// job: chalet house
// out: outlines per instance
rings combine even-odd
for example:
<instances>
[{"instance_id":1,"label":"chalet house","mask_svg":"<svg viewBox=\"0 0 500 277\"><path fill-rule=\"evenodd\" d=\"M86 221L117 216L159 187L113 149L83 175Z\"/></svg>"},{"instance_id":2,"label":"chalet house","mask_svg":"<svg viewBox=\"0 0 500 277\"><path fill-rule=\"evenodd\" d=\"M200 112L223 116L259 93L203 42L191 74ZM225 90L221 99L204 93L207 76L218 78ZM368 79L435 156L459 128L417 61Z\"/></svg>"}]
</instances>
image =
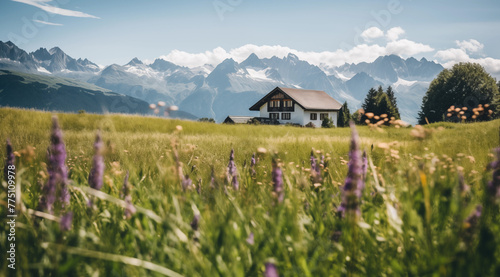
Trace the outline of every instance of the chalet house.
<instances>
[{"instance_id":1,"label":"chalet house","mask_svg":"<svg viewBox=\"0 0 500 277\"><path fill-rule=\"evenodd\" d=\"M277 87L261 99L250 108L251 111L260 111L260 117L278 120L281 125L286 123L297 124L304 126L312 122L316 127L321 127L321 123L325 117L331 118L336 127L338 113L343 105L323 91Z\"/></svg>"}]
</instances>

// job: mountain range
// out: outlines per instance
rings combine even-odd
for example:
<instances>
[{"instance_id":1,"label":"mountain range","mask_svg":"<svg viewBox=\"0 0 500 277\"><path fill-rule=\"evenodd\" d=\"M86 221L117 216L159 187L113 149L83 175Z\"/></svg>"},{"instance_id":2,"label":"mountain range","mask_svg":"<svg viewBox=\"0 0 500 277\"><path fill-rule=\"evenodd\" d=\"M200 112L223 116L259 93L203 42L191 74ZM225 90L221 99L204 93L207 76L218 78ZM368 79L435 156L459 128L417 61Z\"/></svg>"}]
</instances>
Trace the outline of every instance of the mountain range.
<instances>
[{"instance_id":1,"label":"mountain range","mask_svg":"<svg viewBox=\"0 0 500 277\"><path fill-rule=\"evenodd\" d=\"M232 59L227 59L216 65L206 65L194 68L180 66L162 59L156 59L153 63L147 64L136 58L124 65L113 64L102 68L87 59L74 59L57 47L48 50L44 48L28 53L10 42L0 42L0 68L35 74L72 78L121 94L140 99L149 103L163 101L170 105L177 105L181 111L200 117L213 117L220 123L227 115L258 115L247 110L263 96L277 86L322 90L341 102L347 101L352 111L360 107L369 89L374 87L391 85L394 89L402 119L410 123L415 123L422 99L432 79L443 69L441 65L423 58L419 60L411 57L404 59L396 55L382 56L370 63L348 64L332 68L327 68L310 64L291 53L284 57L260 58L253 53L245 60L239 63Z\"/></svg>"}]
</instances>

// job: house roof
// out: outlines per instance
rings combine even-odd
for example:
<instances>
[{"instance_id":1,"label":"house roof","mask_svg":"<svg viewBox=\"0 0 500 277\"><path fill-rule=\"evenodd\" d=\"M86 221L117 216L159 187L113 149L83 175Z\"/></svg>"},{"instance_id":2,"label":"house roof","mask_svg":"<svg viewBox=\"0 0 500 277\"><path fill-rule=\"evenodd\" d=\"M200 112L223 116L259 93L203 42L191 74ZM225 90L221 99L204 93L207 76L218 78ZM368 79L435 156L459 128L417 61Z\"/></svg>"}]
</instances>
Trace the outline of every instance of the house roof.
<instances>
[{"instance_id":1,"label":"house roof","mask_svg":"<svg viewBox=\"0 0 500 277\"><path fill-rule=\"evenodd\" d=\"M247 123L249 119L255 118L251 116L228 116L224 121L226 124L229 120L232 121L234 123L239 124L243 124Z\"/></svg>"},{"instance_id":2,"label":"house roof","mask_svg":"<svg viewBox=\"0 0 500 277\"><path fill-rule=\"evenodd\" d=\"M300 106L305 110L340 110L343 105L323 91L315 90L309 90L290 88L277 87L266 95L250 108L250 110L258 111L262 105L266 103L275 93L279 92L283 93L293 100Z\"/></svg>"}]
</instances>

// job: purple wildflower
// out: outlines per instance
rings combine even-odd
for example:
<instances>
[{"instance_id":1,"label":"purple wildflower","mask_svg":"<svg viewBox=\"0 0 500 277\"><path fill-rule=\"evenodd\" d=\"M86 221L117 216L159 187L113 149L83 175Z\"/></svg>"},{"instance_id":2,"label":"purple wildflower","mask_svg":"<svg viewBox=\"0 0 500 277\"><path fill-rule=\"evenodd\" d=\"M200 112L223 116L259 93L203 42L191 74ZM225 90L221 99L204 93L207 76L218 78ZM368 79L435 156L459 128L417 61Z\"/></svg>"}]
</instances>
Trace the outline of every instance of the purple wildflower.
<instances>
[{"instance_id":1,"label":"purple wildflower","mask_svg":"<svg viewBox=\"0 0 500 277\"><path fill-rule=\"evenodd\" d=\"M7 139L6 144L6 158L4 168L4 177L5 181L8 181L8 175L9 177L8 171L15 171L15 167L13 167L15 164L15 156L13 152L12 146L9 139Z\"/></svg>"},{"instance_id":2,"label":"purple wildflower","mask_svg":"<svg viewBox=\"0 0 500 277\"><path fill-rule=\"evenodd\" d=\"M235 174L232 178L232 179L231 183L234 189L237 190L239 189L239 183L236 175Z\"/></svg>"},{"instance_id":3,"label":"purple wildflower","mask_svg":"<svg viewBox=\"0 0 500 277\"><path fill-rule=\"evenodd\" d=\"M342 231L338 230L336 231L334 231L334 232L331 238L332 238L333 241L338 242L339 242L342 235Z\"/></svg>"},{"instance_id":4,"label":"purple wildflower","mask_svg":"<svg viewBox=\"0 0 500 277\"><path fill-rule=\"evenodd\" d=\"M73 217L73 213L71 212L69 212L65 214L61 217L60 224L60 229L63 231L67 231L71 229Z\"/></svg>"},{"instance_id":5,"label":"purple wildflower","mask_svg":"<svg viewBox=\"0 0 500 277\"><path fill-rule=\"evenodd\" d=\"M214 189L216 186L215 175L215 171L212 165L211 170L211 175L210 184L210 188Z\"/></svg>"},{"instance_id":6,"label":"purple wildflower","mask_svg":"<svg viewBox=\"0 0 500 277\"><path fill-rule=\"evenodd\" d=\"M279 277L279 275L278 271L276 267L273 263L272 263L269 262L265 264L265 268L264 277Z\"/></svg>"},{"instance_id":7,"label":"purple wildflower","mask_svg":"<svg viewBox=\"0 0 500 277\"><path fill-rule=\"evenodd\" d=\"M312 149L311 151L310 160L311 166L311 170L316 170L317 164L316 159L314 155L314 151Z\"/></svg>"},{"instance_id":8,"label":"purple wildflower","mask_svg":"<svg viewBox=\"0 0 500 277\"><path fill-rule=\"evenodd\" d=\"M103 155L104 144L102 140L99 131L96 135L94 146L94 153L93 162L91 170L89 174L88 181L91 188L98 190L102 189L103 181L104 170L105 168Z\"/></svg>"},{"instance_id":9,"label":"purple wildflower","mask_svg":"<svg viewBox=\"0 0 500 277\"><path fill-rule=\"evenodd\" d=\"M273 161L272 180L274 188L274 192L277 194L278 198L278 202L280 202L281 203L284 199L284 191L283 180L282 171L281 169L276 162L277 161Z\"/></svg>"},{"instance_id":10,"label":"purple wildflower","mask_svg":"<svg viewBox=\"0 0 500 277\"><path fill-rule=\"evenodd\" d=\"M62 137L62 132L59 126L57 118L55 115L52 119L53 123L51 137L50 136L51 144L47 150L48 158L48 162L47 166L49 178L42 190L42 196L39 203L40 210L46 210L52 214L53 206L56 200L56 195L59 191L59 199L64 205L69 203L70 196L67 188L68 176L67 168L65 163L66 157L66 152L64 143Z\"/></svg>"},{"instance_id":11,"label":"purple wildflower","mask_svg":"<svg viewBox=\"0 0 500 277\"><path fill-rule=\"evenodd\" d=\"M188 177L190 176L186 174L181 181L182 186L183 190L184 191L185 191L190 188L192 184L192 180Z\"/></svg>"},{"instance_id":12,"label":"purple wildflower","mask_svg":"<svg viewBox=\"0 0 500 277\"><path fill-rule=\"evenodd\" d=\"M488 165L488 168L493 170L493 176L492 180L488 183L488 189L493 197L497 198L500 197L500 147L494 149L494 153L496 154L496 160L492 162Z\"/></svg>"},{"instance_id":13,"label":"purple wildflower","mask_svg":"<svg viewBox=\"0 0 500 277\"><path fill-rule=\"evenodd\" d=\"M462 197L463 196L470 190L470 186L466 184L463 174L460 170L458 173L458 175L459 189L461 193Z\"/></svg>"},{"instance_id":14,"label":"purple wildflower","mask_svg":"<svg viewBox=\"0 0 500 277\"><path fill-rule=\"evenodd\" d=\"M124 201L126 202L126 205L124 213L125 216L128 220L136 211L136 209L132 203L132 198L130 194L130 187L128 183L129 176L129 172L127 170L127 173L125 177L122 189L122 197L124 197Z\"/></svg>"},{"instance_id":15,"label":"purple wildflower","mask_svg":"<svg viewBox=\"0 0 500 277\"><path fill-rule=\"evenodd\" d=\"M239 189L239 183L237 179L237 170L236 165L234 161L234 149L232 149L230 155L229 164L228 162L227 171L227 176L228 182L230 181L233 186L234 189L237 190Z\"/></svg>"},{"instance_id":16,"label":"purple wildflower","mask_svg":"<svg viewBox=\"0 0 500 277\"><path fill-rule=\"evenodd\" d=\"M190 224L190 225L194 231L197 231L199 227L200 214L199 216L199 214L195 214L193 219L191 223Z\"/></svg>"},{"instance_id":17,"label":"purple wildflower","mask_svg":"<svg viewBox=\"0 0 500 277\"><path fill-rule=\"evenodd\" d=\"M351 132L351 142L349 156L348 172L343 189L343 197L341 205L338 210L345 216L345 214L353 214L360 215L360 210L359 203L364 186L363 173L363 163L361 155L360 147L359 136L354 124L351 120L350 124Z\"/></svg>"},{"instance_id":18,"label":"purple wildflower","mask_svg":"<svg viewBox=\"0 0 500 277\"><path fill-rule=\"evenodd\" d=\"M322 178L321 174L320 165L314 155L314 151L312 149L311 151L310 161L311 163L311 172L312 182L315 183L320 183L322 182Z\"/></svg>"},{"instance_id":19,"label":"purple wildflower","mask_svg":"<svg viewBox=\"0 0 500 277\"><path fill-rule=\"evenodd\" d=\"M246 242L250 245L254 245L254 234L255 233L251 232L246 240Z\"/></svg>"},{"instance_id":20,"label":"purple wildflower","mask_svg":"<svg viewBox=\"0 0 500 277\"><path fill-rule=\"evenodd\" d=\"M255 154L254 152L251 159L251 163L250 166L251 170L250 170L251 175L255 175L256 173L255 167L256 163Z\"/></svg>"},{"instance_id":21,"label":"purple wildflower","mask_svg":"<svg viewBox=\"0 0 500 277\"><path fill-rule=\"evenodd\" d=\"M482 207L481 205L477 205L475 210L470 214L464 222L464 227L465 231L464 236L466 241L470 241L473 235L474 231L478 225L482 212Z\"/></svg>"}]
</instances>

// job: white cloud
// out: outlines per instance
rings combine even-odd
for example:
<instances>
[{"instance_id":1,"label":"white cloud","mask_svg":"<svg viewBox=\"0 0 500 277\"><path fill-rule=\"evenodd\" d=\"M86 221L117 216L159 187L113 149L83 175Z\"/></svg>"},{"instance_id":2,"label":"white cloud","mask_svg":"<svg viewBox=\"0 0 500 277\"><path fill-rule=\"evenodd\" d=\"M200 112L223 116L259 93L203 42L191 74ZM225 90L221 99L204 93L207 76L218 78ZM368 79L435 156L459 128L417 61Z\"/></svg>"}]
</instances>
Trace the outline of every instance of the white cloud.
<instances>
[{"instance_id":1,"label":"white cloud","mask_svg":"<svg viewBox=\"0 0 500 277\"><path fill-rule=\"evenodd\" d=\"M48 22L40 20L38 20L34 19L33 21L41 24L55 26L63 26L63 24L55 23Z\"/></svg>"},{"instance_id":2,"label":"white cloud","mask_svg":"<svg viewBox=\"0 0 500 277\"><path fill-rule=\"evenodd\" d=\"M484 67L487 72L495 76L500 76L500 59L495 59L490 57L482 58L471 58L468 54L464 49L451 48L449 49L443 50L436 52L435 57L442 62L444 67L449 68L458 63L463 62L470 62L477 63Z\"/></svg>"},{"instance_id":3,"label":"white cloud","mask_svg":"<svg viewBox=\"0 0 500 277\"><path fill-rule=\"evenodd\" d=\"M467 41L456 41L454 42L458 45L457 46L466 51L475 52L477 52L483 49L484 45L477 41L478 40L471 39Z\"/></svg>"},{"instance_id":4,"label":"white cloud","mask_svg":"<svg viewBox=\"0 0 500 277\"><path fill-rule=\"evenodd\" d=\"M201 65L207 64L216 65L225 59L230 58L230 55L223 48L219 47L210 51L206 51L203 53L195 53L197 54L189 53L184 51L176 50L171 51L168 55L164 56L160 56L160 58L171 62L178 65L190 67L203 66Z\"/></svg>"},{"instance_id":5,"label":"white cloud","mask_svg":"<svg viewBox=\"0 0 500 277\"><path fill-rule=\"evenodd\" d=\"M398 39L399 37L405 33L404 29L403 29L400 27L394 27L390 29L386 32L386 38L390 41L394 41Z\"/></svg>"},{"instance_id":6,"label":"white cloud","mask_svg":"<svg viewBox=\"0 0 500 277\"><path fill-rule=\"evenodd\" d=\"M50 2L52 2L52 0L10 0L12 1L22 3L29 5L34 6L43 10L49 13L72 17L93 18L99 19L100 18L89 14L87 14L82 12L65 9L61 8L48 4Z\"/></svg>"},{"instance_id":7,"label":"white cloud","mask_svg":"<svg viewBox=\"0 0 500 277\"><path fill-rule=\"evenodd\" d=\"M389 54L394 54L402 56L410 56L418 54L423 53L434 51L434 49L428 45L423 44L412 41L405 39L400 39L402 40L391 41L387 44L386 49L386 53Z\"/></svg>"},{"instance_id":8,"label":"white cloud","mask_svg":"<svg viewBox=\"0 0 500 277\"><path fill-rule=\"evenodd\" d=\"M361 37L366 41L370 41L373 39L378 38L384 36L384 32L380 29L376 27L372 27L365 30L361 33Z\"/></svg>"}]
</instances>

